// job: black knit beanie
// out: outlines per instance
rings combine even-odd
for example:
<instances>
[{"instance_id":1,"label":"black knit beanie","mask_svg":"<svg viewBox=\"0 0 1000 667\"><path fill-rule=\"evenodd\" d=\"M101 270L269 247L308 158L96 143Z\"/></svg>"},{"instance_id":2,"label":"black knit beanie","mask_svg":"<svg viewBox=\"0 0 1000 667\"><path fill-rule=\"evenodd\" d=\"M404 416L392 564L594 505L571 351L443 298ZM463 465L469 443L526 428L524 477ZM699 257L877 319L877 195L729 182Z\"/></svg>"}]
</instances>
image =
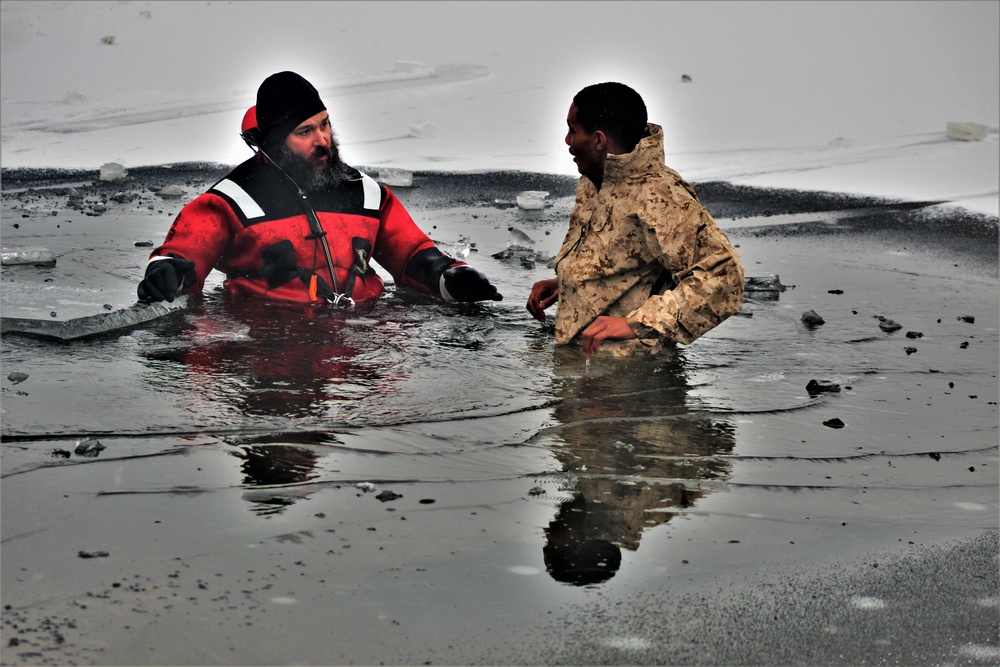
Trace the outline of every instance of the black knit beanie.
<instances>
[{"instance_id":1,"label":"black knit beanie","mask_svg":"<svg viewBox=\"0 0 1000 667\"><path fill-rule=\"evenodd\" d=\"M301 76L293 72L287 71L274 74L265 79L257 91L256 106L257 123L265 144L272 148L283 142L289 133L305 120L326 109L316 89Z\"/></svg>"}]
</instances>

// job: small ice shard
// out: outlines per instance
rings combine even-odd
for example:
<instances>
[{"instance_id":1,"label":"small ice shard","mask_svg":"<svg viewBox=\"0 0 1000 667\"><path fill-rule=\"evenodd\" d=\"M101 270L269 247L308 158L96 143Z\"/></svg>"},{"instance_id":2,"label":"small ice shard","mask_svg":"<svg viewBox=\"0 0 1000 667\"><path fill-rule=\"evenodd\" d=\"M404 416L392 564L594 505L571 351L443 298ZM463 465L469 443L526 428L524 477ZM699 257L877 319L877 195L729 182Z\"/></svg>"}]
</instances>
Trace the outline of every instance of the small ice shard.
<instances>
[{"instance_id":1,"label":"small ice shard","mask_svg":"<svg viewBox=\"0 0 1000 667\"><path fill-rule=\"evenodd\" d=\"M425 121L420 121L409 126L409 134L408 136L417 138L434 137L437 132L436 126L432 123Z\"/></svg>"},{"instance_id":2,"label":"small ice shard","mask_svg":"<svg viewBox=\"0 0 1000 667\"><path fill-rule=\"evenodd\" d=\"M49 250L42 247L3 247L0 253L0 262L3 266L24 265L47 266L55 266L56 262L56 256Z\"/></svg>"},{"instance_id":3,"label":"small ice shard","mask_svg":"<svg viewBox=\"0 0 1000 667\"><path fill-rule=\"evenodd\" d=\"M411 187L413 179L413 172L408 170L395 168L380 168L378 171L379 180L384 184L391 187Z\"/></svg>"},{"instance_id":4,"label":"small ice shard","mask_svg":"<svg viewBox=\"0 0 1000 667\"><path fill-rule=\"evenodd\" d=\"M874 597L862 596L854 596L851 600L851 604L855 607L861 609L884 609L887 605L882 599Z\"/></svg>"},{"instance_id":5,"label":"small ice shard","mask_svg":"<svg viewBox=\"0 0 1000 667\"><path fill-rule=\"evenodd\" d=\"M811 397L825 392L832 393L838 393L842 390L839 384L824 380L818 380L812 379L807 383L806 388Z\"/></svg>"},{"instance_id":6,"label":"small ice shard","mask_svg":"<svg viewBox=\"0 0 1000 667\"><path fill-rule=\"evenodd\" d=\"M113 45L115 41L115 37L113 36L105 36L100 39L102 44L107 45Z\"/></svg>"},{"instance_id":7,"label":"small ice shard","mask_svg":"<svg viewBox=\"0 0 1000 667\"><path fill-rule=\"evenodd\" d=\"M508 247L519 246L523 247L529 245L533 245L535 242L523 231L515 227L508 227L509 234Z\"/></svg>"},{"instance_id":8,"label":"small ice shard","mask_svg":"<svg viewBox=\"0 0 1000 667\"><path fill-rule=\"evenodd\" d=\"M825 320L813 310L805 311L801 316L801 321L806 325L812 327L825 324Z\"/></svg>"},{"instance_id":9,"label":"small ice shard","mask_svg":"<svg viewBox=\"0 0 1000 667\"><path fill-rule=\"evenodd\" d=\"M113 182L119 182L125 180L128 173L122 165L118 163L110 162L101 166L99 179L102 181Z\"/></svg>"},{"instance_id":10,"label":"small ice shard","mask_svg":"<svg viewBox=\"0 0 1000 667\"><path fill-rule=\"evenodd\" d=\"M946 126L946 130L948 138L956 140L967 141L979 141L985 139L989 133L989 129L987 126L971 122L948 122Z\"/></svg>"},{"instance_id":11,"label":"small ice shard","mask_svg":"<svg viewBox=\"0 0 1000 667\"><path fill-rule=\"evenodd\" d=\"M516 202L519 208L526 210L539 210L544 208L545 204L545 200L549 194L547 191L529 191L521 191L516 198Z\"/></svg>"},{"instance_id":12,"label":"small ice shard","mask_svg":"<svg viewBox=\"0 0 1000 667\"><path fill-rule=\"evenodd\" d=\"M648 639L636 636L614 636L599 640L603 645L616 650L633 652L646 651L653 647L653 643Z\"/></svg>"},{"instance_id":13,"label":"small ice shard","mask_svg":"<svg viewBox=\"0 0 1000 667\"><path fill-rule=\"evenodd\" d=\"M356 484L356 488L366 493L374 491L376 487L374 483L368 482L360 482Z\"/></svg>"},{"instance_id":14,"label":"small ice shard","mask_svg":"<svg viewBox=\"0 0 1000 667\"><path fill-rule=\"evenodd\" d=\"M500 260L517 260L526 265L530 264L534 265L536 255L534 250L523 246L513 245L509 245L505 249L491 255L492 258Z\"/></svg>"},{"instance_id":15,"label":"small ice shard","mask_svg":"<svg viewBox=\"0 0 1000 667\"><path fill-rule=\"evenodd\" d=\"M533 266L535 259L535 252L530 246L536 243L529 236L519 229L515 227L508 227L509 234L505 249L492 255L493 258L505 260L516 259L526 266Z\"/></svg>"},{"instance_id":16,"label":"small ice shard","mask_svg":"<svg viewBox=\"0 0 1000 667\"><path fill-rule=\"evenodd\" d=\"M7 379L14 384L18 384L28 379L29 377L28 373L19 372L15 371L8 374Z\"/></svg>"},{"instance_id":17,"label":"small ice shard","mask_svg":"<svg viewBox=\"0 0 1000 667\"><path fill-rule=\"evenodd\" d=\"M767 276L755 277L749 276L745 278L745 291L750 292L768 292L772 291L781 292L785 291L785 286L781 284L779 275L772 276Z\"/></svg>"},{"instance_id":18,"label":"small ice shard","mask_svg":"<svg viewBox=\"0 0 1000 667\"><path fill-rule=\"evenodd\" d=\"M83 93L79 91L69 91L64 95L62 102L65 104L72 104L74 105L83 103L87 101L87 99Z\"/></svg>"},{"instance_id":19,"label":"small ice shard","mask_svg":"<svg viewBox=\"0 0 1000 667\"><path fill-rule=\"evenodd\" d=\"M463 235L453 242L435 242L439 249L450 256L459 259L465 259L472 251L473 245L468 237Z\"/></svg>"},{"instance_id":20,"label":"small ice shard","mask_svg":"<svg viewBox=\"0 0 1000 667\"><path fill-rule=\"evenodd\" d=\"M884 331L888 333L894 332L900 330L903 326L891 319L884 319L880 321L879 328Z\"/></svg>"},{"instance_id":21,"label":"small ice shard","mask_svg":"<svg viewBox=\"0 0 1000 667\"><path fill-rule=\"evenodd\" d=\"M779 276L774 275L770 276L746 276L744 283L744 293L746 298L754 298L764 300L778 300L780 297L780 293L786 291L786 286L781 284Z\"/></svg>"},{"instance_id":22,"label":"small ice shard","mask_svg":"<svg viewBox=\"0 0 1000 667\"><path fill-rule=\"evenodd\" d=\"M106 448L104 445L94 438L86 438L79 441L76 445L74 451L76 455L88 457L97 457L101 451Z\"/></svg>"},{"instance_id":23,"label":"small ice shard","mask_svg":"<svg viewBox=\"0 0 1000 667\"><path fill-rule=\"evenodd\" d=\"M180 186L174 185L169 185L160 189L155 193L160 197L169 199L174 198L179 198L185 194L184 190Z\"/></svg>"}]
</instances>

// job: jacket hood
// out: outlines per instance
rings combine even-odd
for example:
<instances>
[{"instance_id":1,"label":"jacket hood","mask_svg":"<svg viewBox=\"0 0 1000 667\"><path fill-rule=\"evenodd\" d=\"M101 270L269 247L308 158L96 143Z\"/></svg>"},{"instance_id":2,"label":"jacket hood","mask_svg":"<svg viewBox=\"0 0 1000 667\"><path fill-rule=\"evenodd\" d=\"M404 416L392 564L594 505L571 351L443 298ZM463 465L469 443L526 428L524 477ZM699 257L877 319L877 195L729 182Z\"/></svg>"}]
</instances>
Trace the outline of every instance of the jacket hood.
<instances>
[{"instance_id":1,"label":"jacket hood","mask_svg":"<svg viewBox=\"0 0 1000 667\"><path fill-rule=\"evenodd\" d=\"M604 173L605 181L615 181L625 177L638 178L658 171L664 168L665 164L662 127L656 124L647 123L645 135L631 152L622 154L608 154L605 163Z\"/></svg>"}]
</instances>

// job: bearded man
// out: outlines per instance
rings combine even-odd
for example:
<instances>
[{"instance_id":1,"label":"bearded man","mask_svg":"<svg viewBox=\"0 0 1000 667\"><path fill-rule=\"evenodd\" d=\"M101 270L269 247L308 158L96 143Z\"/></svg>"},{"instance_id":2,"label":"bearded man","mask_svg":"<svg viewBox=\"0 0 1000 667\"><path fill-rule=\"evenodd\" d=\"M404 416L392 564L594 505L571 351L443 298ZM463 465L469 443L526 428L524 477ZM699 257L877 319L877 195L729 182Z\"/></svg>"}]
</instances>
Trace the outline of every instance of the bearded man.
<instances>
[{"instance_id":1,"label":"bearded man","mask_svg":"<svg viewBox=\"0 0 1000 667\"><path fill-rule=\"evenodd\" d=\"M372 259L389 272L398 285L453 301L503 300L485 276L465 263L443 254L414 221L390 189L342 161L327 109L314 86L298 74L286 71L268 76L257 90L256 104L244 118L243 137L256 153L179 211L162 245L153 250L137 292L141 301L171 301L180 293L200 292L213 268L225 274L224 289L231 294L298 303L356 303L381 296L385 284L371 265Z\"/></svg>"}]
</instances>

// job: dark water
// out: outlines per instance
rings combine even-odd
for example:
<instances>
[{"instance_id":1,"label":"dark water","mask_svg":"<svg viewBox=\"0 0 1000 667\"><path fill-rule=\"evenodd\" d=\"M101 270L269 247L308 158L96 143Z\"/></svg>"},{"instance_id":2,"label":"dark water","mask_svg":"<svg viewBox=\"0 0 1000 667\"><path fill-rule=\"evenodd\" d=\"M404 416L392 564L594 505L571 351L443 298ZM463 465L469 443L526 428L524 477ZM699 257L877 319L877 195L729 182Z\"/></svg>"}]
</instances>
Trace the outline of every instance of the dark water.
<instances>
[{"instance_id":1,"label":"dark water","mask_svg":"<svg viewBox=\"0 0 1000 667\"><path fill-rule=\"evenodd\" d=\"M557 251L572 202L572 182L519 175L419 178L414 189L398 192L420 225L443 246L487 273L506 298L500 303L452 305L403 291L349 311L230 301L212 286L188 308L132 330L66 343L8 334L3 337L3 594L16 611L5 615L3 641L19 636L21 650L4 652L5 665L64 659L125 664L316 664L515 659L510 637L539 632L552 613L603 595L615 600L666 585L680 592L774 566L800 566L909 543L961 538L998 528L998 282L996 223L943 209L801 193L760 192L707 183L698 191L741 251L748 276L780 276L783 293L748 293L744 310L702 339L655 360L593 360L553 346L550 327L532 320L523 306L533 281L552 275L545 261ZM113 297L134 289L146 252L132 238L160 238L172 212L150 213L141 199L90 219L71 213L73 234L44 217L60 196L5 195L3 244L57 246L57 268L3 267L4 300L63 285L101 282ZM623 661L647 639L610 629L600 643ZM553 191L545 211L524 211L510 205L519 189ZM93 458L71 453L83 438L97 438L106 448ZM809 380L838 384L840 392L809 393ZM826 322L810 328L800 318L811 309ZM881 319L897 320L901 330L882 331ZM84 560L79 551L110 554Z\"/></svg>"}]
</instances>

